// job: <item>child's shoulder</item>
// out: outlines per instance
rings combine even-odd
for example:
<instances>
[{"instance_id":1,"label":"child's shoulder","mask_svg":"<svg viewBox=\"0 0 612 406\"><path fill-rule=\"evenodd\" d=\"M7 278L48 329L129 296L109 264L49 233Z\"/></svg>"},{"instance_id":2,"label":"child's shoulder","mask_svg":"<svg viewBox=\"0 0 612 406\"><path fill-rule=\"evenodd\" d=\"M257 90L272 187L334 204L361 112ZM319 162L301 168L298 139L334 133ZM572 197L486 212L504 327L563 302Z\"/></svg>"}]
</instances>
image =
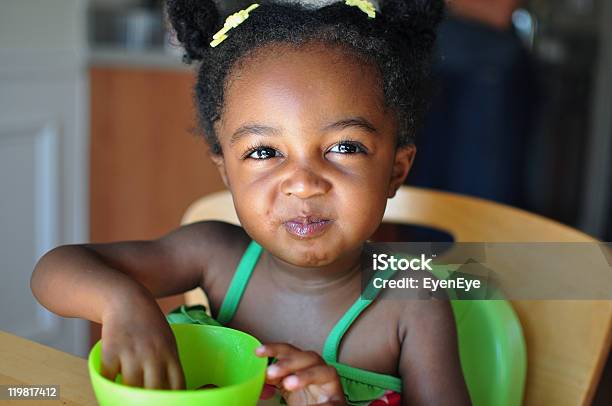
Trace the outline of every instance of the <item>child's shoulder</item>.
<instances>
[{"instance_id":1,"label":"child's shoulder","mask_svg":"<svg viewBox=\"0 0 612 406\"><path fill-rule=\"evenodd\" d=\"M205 220L192 223L182 226L181 229L184 233L190 234L195 243L202 244L222 246L237 240L246 240L250 238L241 226L222 221L212 220Z\"/></svg>"},{"instance_id":2,"label":"child's shoulder","mask_svg":"<svg viewBox=\"0 0 612 406\"><path fill-rule=\"evenodd\" d=\"M185 234L185 240L190 246L191 254L201 263L202 274L200 287L207 293L212 306L215 306L216 302L223 297L236 268L246 249L251 241L251 237L240 226L220 221L201 221L181 227L181 232Z\"/></svg>"},{"instance_id":3,"label":"child's shoulder","mask_svg":"<svg viewBox=\"0 0 612 406\"><path fill-rule=\"evenodd\" d=\"M378 309L378 320L383 320L397 332L398 343L403 350L419 348L415 343L431 343L438 339L453 339L456 333L454 314L450 302L444 293L432 294L431 290L423 287L423 278L427 275L432 278L436 279L434 275L414 273L411 277L416 280L415 288L394 288L381 289L380 293L374 304ZM391 279L398 280L406 276L406 273L398 272Z\"/></svg>"},{"instance_id":4,"label":"child's shoulder","mask_svg":"<svg viewBox=\"0 0 612 406\"><path fill-rule=\"evenodd\" d=\"M188 244L196 256L200 257L203 265L207 264L207 268L215 268L218 262L222 262L239 255L240 257L250 242L250 238L242 227L222 221L201 221L185 225L181 227L181 232L184 236L183 241Z\"/></svg>"},{"instance_id":5,"label":"child's shoulder","mask_svg":"<svg viewBox=\"0 0 612 406\"><path fill-rule=\"evenodd\" d=\"M379 296L380 302L387 311L394 310L398 317L400 336L419 334L420 335L429 333L436 334L441 332L437 327L443 327L445 331L454 327L454 318L449 298L443 290L434 292L429 288L425 287L424 279L439 279L434 275L428 272L418 273L410 273L410 279L414 280L415 288L392 288L382 289ZM406 273L398 272L391 279L398 281L406 277Z\"/></svg>"}]
</instances>

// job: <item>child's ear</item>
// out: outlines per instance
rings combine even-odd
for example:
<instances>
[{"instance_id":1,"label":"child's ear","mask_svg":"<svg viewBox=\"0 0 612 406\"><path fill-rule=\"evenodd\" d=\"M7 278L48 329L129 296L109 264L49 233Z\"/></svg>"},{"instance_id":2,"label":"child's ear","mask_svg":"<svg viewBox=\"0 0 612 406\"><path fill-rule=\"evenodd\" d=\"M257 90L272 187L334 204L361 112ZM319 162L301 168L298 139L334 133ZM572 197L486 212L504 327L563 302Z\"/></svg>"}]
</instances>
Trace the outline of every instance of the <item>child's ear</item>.
<instances>
[{"instance_id":1,"label":"child's ear","mask_svg":"<svg viewBox=\"0 0 612 406\"><path fill-rule=\"evenodd\" d=\"M229 183L225 166L225 163L223 155L210 152L209 154L210 158L218 170L221 178L227 188L229 189Z\"/></svg>"},{"instance_id":2,"label":"child's ear","mask_svg":"<svg viewBox=\"0 0 612 406\"><path fill-rule=\"evenodd\" d=\"M388 194L388 198L393 198L399 188L404 182L412 166L416 152L416 146L413 144L397 147L389 185Z\"/></svg>"}]
</instances>

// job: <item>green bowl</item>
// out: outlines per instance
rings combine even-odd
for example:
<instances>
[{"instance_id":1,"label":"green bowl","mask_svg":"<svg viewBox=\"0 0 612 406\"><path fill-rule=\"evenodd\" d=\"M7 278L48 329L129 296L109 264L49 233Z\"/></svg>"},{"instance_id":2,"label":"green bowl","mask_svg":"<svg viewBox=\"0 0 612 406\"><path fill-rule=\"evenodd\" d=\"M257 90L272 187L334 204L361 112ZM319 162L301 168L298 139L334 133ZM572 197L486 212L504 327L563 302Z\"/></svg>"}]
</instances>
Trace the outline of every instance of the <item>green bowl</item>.
<instances>
[{"instance_id":1,"label":"green bowl","mask_svg":"<svg viewBox=\"0 0 612 406\"><path fill-rule=\"evenodd\" d=\"M263 387L268 359L255 356L254 350L262 344L255 338L243 332L229 328L205 325L187 324L170 324L177 342L180 361L185 375L187 390L168 390L139 388L121 384L120 373L114 382L101 375L101 340L96 343L89 354L88 365L91 380L95 395L100 405L105 406L128 405L132 406L147 405L171 406L180 405L234 405L239 406L256 405ZM207 384L215 384L218 388L200 390L195 389Z\"/></svg>"}]
</instances>

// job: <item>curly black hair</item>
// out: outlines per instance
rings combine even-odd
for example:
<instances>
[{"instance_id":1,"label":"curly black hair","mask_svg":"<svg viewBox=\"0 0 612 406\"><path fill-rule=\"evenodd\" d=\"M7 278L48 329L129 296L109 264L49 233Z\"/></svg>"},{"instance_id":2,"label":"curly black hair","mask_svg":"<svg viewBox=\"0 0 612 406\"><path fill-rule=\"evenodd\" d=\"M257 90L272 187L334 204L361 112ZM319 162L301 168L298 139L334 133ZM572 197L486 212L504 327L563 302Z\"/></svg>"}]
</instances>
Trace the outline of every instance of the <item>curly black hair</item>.
<instances>
[{"instance_id":1,"label":"curly black hair","mask_svg":"<svg viewBox=\"0 0 612 406\"><path fill-rule=\"evenodd\" d=\"M398 124L397 147L413 143L417 130L421 126L429 98L430 76L437 27L444 15L444 0L385 0L374 18L370 18L357 7L347 6L343 0L317 9L298 2L262 1L245 22L230 31L227 38L215 48L210 46L211 38L223 25L222 16L213 0L167 0L167 15L185 51L184 62L201 61L194 91L200 125L211 151L219 156L222 152L213 124L221 117L224 105L224 92L228 85L232 70L256 50L271 45L287 45L297 47L316 42L339 48L378 70L384 94L385 107L391 107L396 114Z\"/></svg>"}]
</instances>

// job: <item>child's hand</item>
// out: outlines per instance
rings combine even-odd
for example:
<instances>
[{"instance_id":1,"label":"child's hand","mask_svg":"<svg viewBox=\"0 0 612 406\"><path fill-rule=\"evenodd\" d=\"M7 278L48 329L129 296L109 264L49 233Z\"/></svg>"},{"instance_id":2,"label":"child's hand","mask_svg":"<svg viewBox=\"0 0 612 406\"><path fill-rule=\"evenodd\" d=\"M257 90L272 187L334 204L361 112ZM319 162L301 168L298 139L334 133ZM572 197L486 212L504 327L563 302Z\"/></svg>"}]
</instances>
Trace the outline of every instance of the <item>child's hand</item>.
<instances>
[{"instance_id":1,"label":"child's hand","mask_svg":"<svg viewBox=\"0 0 612 406\"><path fill-rule=\"evenodd\" d=\"M126 385L154 389L185 389L185 380L178 356L177 345L173 334L162 313L157 306L151 306L131 307L127 306L104 317L102 329L102 375L113 381L118 373L122 373L122 383Z\"/></svg>"},{"instance_id":2,"label":"child's hand","mask_svg":"<svg viewBox=\"0 0 612 406\"><path fill-rule=\"evenodd\" d=\"M275 386L280 390L283 397L289 406L317 405L344 406L346 402L336 369L325 362L320 355L313 351L303 351L289 344L267 344L256 349L256 356L275 357L278 361L267 368L266 383Z\"/></svg>"}]
</instances>

